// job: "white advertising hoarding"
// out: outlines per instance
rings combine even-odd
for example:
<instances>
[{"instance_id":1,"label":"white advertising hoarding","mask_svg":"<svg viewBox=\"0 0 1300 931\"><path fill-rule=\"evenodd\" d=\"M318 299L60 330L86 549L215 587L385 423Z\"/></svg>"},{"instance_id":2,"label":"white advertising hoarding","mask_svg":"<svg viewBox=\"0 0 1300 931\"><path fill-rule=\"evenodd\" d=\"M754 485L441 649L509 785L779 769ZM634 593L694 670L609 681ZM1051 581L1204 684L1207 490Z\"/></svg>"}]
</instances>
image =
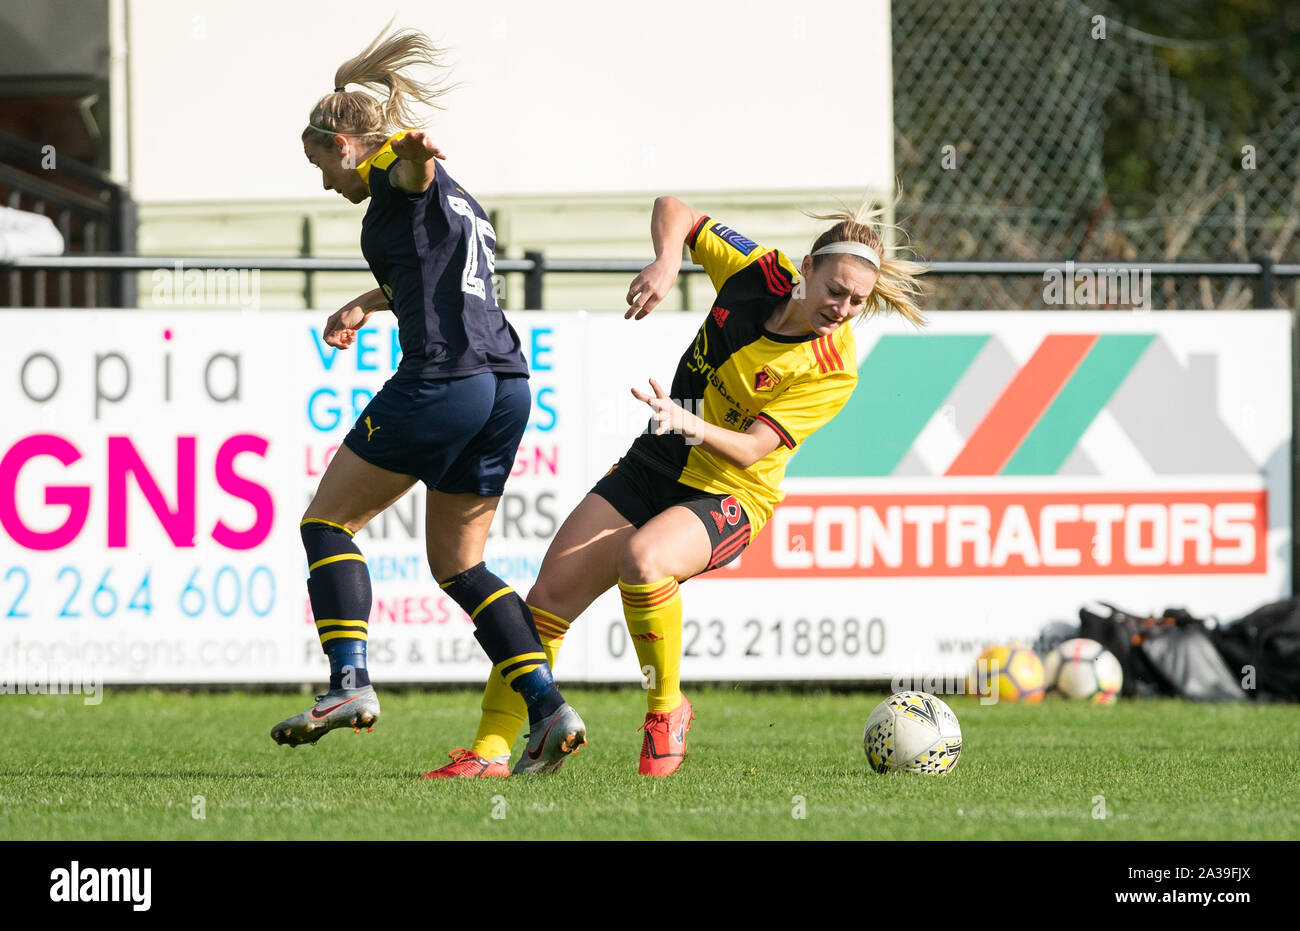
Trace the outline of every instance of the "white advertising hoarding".
<instances>
[{"instance_id":1,"label":"white advertising hoarding","mask_svg":"<svg viewBox=\"0 0 1300 931\"><path fill-rule=\"evenodd\" d=\"M892 320L866 321L858 330L860 384L848 407L794 456L782 507L739 561L684 585L684 678L700 680L854 680L963 672L985 642L1033 638L1048 622L1076 620L1079 605L1100 598L1139 612L1175 605L1228 619L1290 592L1290 316L1285 313L934 313L923 331ZM0 350L6 415L0 436L0 670L91 669L105 682L296 682L322 679L326 669L310 616L298 522L325 466L360 410L398 364L396 332L390 317L342 353L319 342L325 312L6 312L11 337ZM645 410L627 390L653 376L667 381L699 323L698 315L664 313L631 323L617 315L514 313L532 373L533 413L488 544L488 565L524 594L559 523L644 426ZM419 486L357 537L375 583L369 653L377 681L480 682L489 668L465 615L437 589L424 562L424 489ZM556 667L562 681L634 681L638 672L616 593L604 595L573 627Z\"/></svg>"}]
</instances>

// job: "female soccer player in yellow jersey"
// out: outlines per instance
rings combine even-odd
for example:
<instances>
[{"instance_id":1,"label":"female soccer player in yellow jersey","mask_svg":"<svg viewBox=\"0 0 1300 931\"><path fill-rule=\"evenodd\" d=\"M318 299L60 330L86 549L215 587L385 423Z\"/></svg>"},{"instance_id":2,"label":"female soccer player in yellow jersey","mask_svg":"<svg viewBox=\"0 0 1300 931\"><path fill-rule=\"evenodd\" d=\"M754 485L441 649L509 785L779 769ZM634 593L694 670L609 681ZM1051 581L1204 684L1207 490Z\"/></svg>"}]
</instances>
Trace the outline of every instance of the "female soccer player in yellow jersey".
<instances>
[{"instance_id":1,"label":"female soccer player in yellow jersey","mask_svg":"<svg viewBox=\"0 0 1300 931\"><path fill-rule=\"evenodd\" d=\"M694 710L679 690L682 620L679 582L732 561L752 540L783 496L779 487L789 458L800 443L841 410L857 383L857 359L853 328L844 324L866 311L891 310L918 324L922 321L916 306L918 264L889 258L870 211L819 217L836 222L817 238L798 270L783 254L763 247L672 197L656 199L650 228L657 259L634 278L628 293L628 318L642 319L668 294L678 274L683 243L709 276L718 296L678 366L669 392L652 379L649 391L631 391L652 409L652 425L566 519L548 550L527 600L548 657L552 662L568 627L603 591L619 586L629 633L642 667L651 669L640 773L665 776L680 767ZM452 752L453 762L430 776L506 775L510 748L523 722L523 705L494 679L486 686L480 730L472 747ZM697 413L688 412L675 399L690 399Z\"/></svg>"},{"instance_id":2,"label":"female soccer player in yellow jersey","mask_svg":"<svg viewBox=\"0 0 1300 931\"><path fill-rule=\"evenodd\" d=\"M418 32L401 31L386 39L382 32L367 49L335 71L334 91L318 100L302 133L304 154L321 172L323 186L354 203L370 200L362 222L361 249L380 287L348 303L327 320L322 339L333 348L347 349L373 312L391 309L396 316L402 357L398 369L368 405L330 463L300 525L309 568L307 588L321 644L330 664L330 688L312 707L272 727L272 739L291 746L314 742L336 726L372 727L381 712L365 660L372 587L365 561L353 535L421 480L427 485L426 528L427 557L433 576L474 622L476 637L494 664L493 675L525 705L535 735L515 772L546 772L585 742L585 725L556 689L529 611L522 598L484 566L483 552L490 525L531 410L528 372L518 337L495 302L491 278L495 233L482 208L439 164L442 155L423 132L398 129L412 123L410 102L436 103L442 85L420 85L403 74L408 66L439 66L438 51ZM362 90L348 91L349 83L386 94L382 100Z\"/></svg>"}]
</instances>

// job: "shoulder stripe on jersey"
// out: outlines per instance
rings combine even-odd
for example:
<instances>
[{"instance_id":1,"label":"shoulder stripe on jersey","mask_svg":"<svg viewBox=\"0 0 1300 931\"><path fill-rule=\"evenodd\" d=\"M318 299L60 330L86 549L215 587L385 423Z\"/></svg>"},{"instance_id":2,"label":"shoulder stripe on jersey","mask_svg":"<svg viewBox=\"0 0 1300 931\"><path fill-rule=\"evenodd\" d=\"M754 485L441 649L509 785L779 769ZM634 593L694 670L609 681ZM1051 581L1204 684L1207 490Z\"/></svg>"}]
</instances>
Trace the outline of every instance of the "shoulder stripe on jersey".
<instances>
[{"instance_id":1,"label":"shoulder stripe on jersey","mask_svg":"<svg viewBox=\"0 0 1300 931\"><path fill-rule=\"evenodd\" d=\"M779 260L779 255L774 251L772 254L772 269L778 281L781 295L785 295L793 292L793 276L781 264Z\"/></svg>"},{"instance_id":2,"label":"shoulder stripe on jersey","mask_svg":"<svg viewBox=\"0 0 1300 931\"><path fill-rule=\"evenodd\" d=\"M764 422L776 432L782 444L791 449L795 448L795 442L789 433L778 423L773 418L760 412L755 419Z\"/></svg>"},{"instance_id":3,"label":"shoulder stripe on jersey","mask_svg":"<svg viewBox=\"0 0 1300 931\"><path fill-rule=\"evenodd\" d=\"M710 218L706 215L699 218L688 234L687 241L689 248L694 249L700 232Z\"/></svg>"},{"instance_id":4,"label":"shoulder stripe on jersey","mask_svg":"<svg viewBox=\"0 0 1300 931\"><path fill-rule=\"evenodd\" d=\"M766 253L758 259L758 263L766 281L768 289L774 293L778 293L779 286L771 268L770 260L772 253Z\"/></svg>"},{"instance_id":5,"label":"shoulder stripe on jersey","mask_svg":"<svg viewBox=\"0 0 1300 931\"><path fill-rule=\"evenodd\" d=\"M828 360L833 370L841 371L845 370L844 362L834 344L833 334L825 336L824 349L827 354Z\"/></svg>"},{"instance_id":6,"label":"shoulder stripe on jersey","mask_svg":"<svg viewBox=\"0 0 1300 931\"><path fill-rule=\"evenodd\" d=\"M816 341L819 346L819 351L822 358L826 364L828 372L837 371L829 336L821 336Z\"/></svg>"},{"instance_id":7,"label":"shoulder stripe on jersey","mask_svg":"<svg viewBox=\"0 0 1300 931\"><path fill-rule=\"evenodd\" d=\"M793 285L779 265L777 258L777 252L767 252L757 260L766 280L768 288L774 295L784 297L791 292Z\"/></svg>"},{"instance_id":8,"label":"shoulder stripe on jersey","mask_svg":"<svg viewBox=\"0 0 1300 931\"><path fill-rule=\"evenodd\" d=\"M820 348L820 338L811 342L811 348L815 356L821 372L827 374L828 368L824 356Z\"/></svg>"}]
</instances>

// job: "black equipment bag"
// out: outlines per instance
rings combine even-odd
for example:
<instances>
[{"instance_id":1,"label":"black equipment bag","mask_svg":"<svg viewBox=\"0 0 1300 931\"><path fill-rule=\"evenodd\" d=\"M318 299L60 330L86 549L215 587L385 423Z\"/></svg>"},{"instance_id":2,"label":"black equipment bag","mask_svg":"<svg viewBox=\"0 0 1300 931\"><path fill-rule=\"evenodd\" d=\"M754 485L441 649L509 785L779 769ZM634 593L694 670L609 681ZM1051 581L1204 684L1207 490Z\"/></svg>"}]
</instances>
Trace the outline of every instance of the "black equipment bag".
<instances>
[{"instance_id":1,"label":"black equipment bag","mask_svg":"<svg viewBox=\"0 0 1300 931\"><path fill-rule=\"evenodd\" d=\"M1223 659L1205 623L1182 608L1167 608L1160 617L1141 617L1130 614L1105 603L1099 603L1111 613L1106 617L1085 607L1080 610L1081 636L1096 640L1113 653L1120 662L1124 673L1122 695L1166 695L1204 701L1242 701L1247 697L1230 664Z\"/></svg>"},{"instance_id":2,"label":"black equipment bag","mask_svg":"<svg viewBox=\"0 0 1300 931\"><path fill-rule=\"evenodd\" d=\"M1108 610L1109 616L1086 607L1080 608L1080 637L1097 641L1117 658L1123 671L1122 697L1139 695L1175 695L1174 688L1136 647L1144 637L1165 625L1162 618L1157 627L1157 619L1133 615L1104 602L1095 602L1099 606ZM1175 622L1171 619L1167 626L1172 626Z\"/></svg>"},{"instance_id":3,"label":"black equipment bag","mask_svg":"<svg viewBox=\"0 0 1300 931\"><path fill-rule=\"evenodd\" d=\"M1211 632L1211 638L1227 666L1248 684L1247 694L1259 700L1272 701L1300 701L1300 598L1294 597L1286 600L1264 605L1242 618Z\"/></svg>"}]
</instances>

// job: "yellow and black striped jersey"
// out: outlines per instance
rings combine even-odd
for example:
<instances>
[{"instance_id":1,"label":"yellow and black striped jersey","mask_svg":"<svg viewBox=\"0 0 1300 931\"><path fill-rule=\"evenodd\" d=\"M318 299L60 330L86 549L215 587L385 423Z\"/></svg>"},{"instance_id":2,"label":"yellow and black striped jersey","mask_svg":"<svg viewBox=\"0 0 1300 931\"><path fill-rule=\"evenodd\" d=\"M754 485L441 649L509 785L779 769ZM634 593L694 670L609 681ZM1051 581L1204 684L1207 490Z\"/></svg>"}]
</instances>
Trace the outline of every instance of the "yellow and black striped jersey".
<instances>
[{"instance_id":1,"label":"yellow and black striped jersey","mask_svg":"<svg viewBox=\"0 0 1300 931\"><path fill-rule=\"evenodd\" d=\"M629 452L658 471L692 487L714 493L734 494L744 507L756 535L785 495L780 488L788 460L800 443L828 421L844 406L858 382L854 330L847 323L828 335L786 336L769 332L764 325L776 307L788 299L799 276L793 264L781 252L763 247L707 216L700 219L687 237L692 260L704 267L717 291L717 299L676 369L670 396L709 423L745 433L755 420L762 420L780 436L781 446L745 471L675 434L641 435Z\"/></svg>"}]
</instances>

